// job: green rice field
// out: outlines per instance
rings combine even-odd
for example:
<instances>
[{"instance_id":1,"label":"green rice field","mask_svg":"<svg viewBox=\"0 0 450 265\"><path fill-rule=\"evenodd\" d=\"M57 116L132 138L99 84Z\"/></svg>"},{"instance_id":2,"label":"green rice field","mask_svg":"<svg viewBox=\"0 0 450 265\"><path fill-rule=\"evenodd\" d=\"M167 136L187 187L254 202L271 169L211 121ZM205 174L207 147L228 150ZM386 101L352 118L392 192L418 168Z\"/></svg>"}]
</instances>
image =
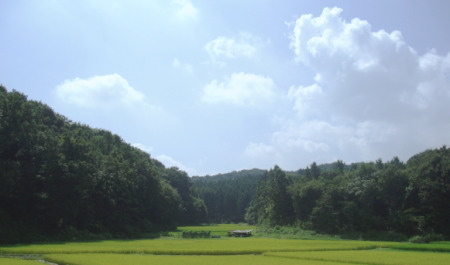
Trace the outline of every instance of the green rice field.
<instances>
[{"instance_id":1,"label":"green rice field","mask_svg":"<svg viewBox=\"0 0 450 265\"><path fill-rule=\"evenodd\" d=\"M184 239L176 237L164 237L157 239L127 240L116 240L89 242L68 242L64 243L0 246L0 265L31 265L46 264L38 261L43 260L60 265L93 265L154 264L165 265L178 264L191 265L214 264L253 265L276 264L286 265L293 264L318 265L327 264L413 265L420 264L445 265L450 264L450 242L437 242L425 244L339 240L310 240L265 238L261 237L235 238L226 237L203 239ZM224 233L229 230L242 229L250 229L241 227L235 228L228 224L218 226L182 227L179 231L212 231Z\"/></svg>"},{"instance_id":2,"label":"green rice field","mask_svg":"<svg viewBox=\"0 0 450 265\"><path fill-rule=\"evenodd\" d=\"M395 265L401 264L416 265L430 264L437 265L446 265L450 264L450 253L419 252L400 251L380 250L361 250L359 251L324 251L308 252L270 253L265 253L264 256L278 257L282 257L300 260L302 261L306 260L311 261L324 261L341 263L364 264L372 264Z\"/></svg>"},{"instance_id":3,"label":"green rice field","mask_svg":"<svg viewBox=\"0 0 450 265\"><path fill-rule=\"evenodd\" d=\"M131 240L123 241L117 240L81 243L80 242L72 243L44 244L22 245L7 247L0 247L0 253L15 254L49 254L58 253L65 254L88 253L153 254L158 255L227 255L260 254L270 251L279 251L283 252L292 251L344 250L365 249L371 249L384 247L395 245L395 243L359 241L306 240L262 238L227 238L216 239L180 239L166 238L147 240Z\"/></svg>"},{"instance_id":4,"label":"green rice field","mask_svg":"<svg viewBox=\"0 0 450 265\"><path fill-rule=\"evenodd\" d=\"M37 265L41 264L42 265L43 263L33 260L27 260L15 258L10 258L0 257L0 264L3 265Z\"/></svg>"}]
</instances>

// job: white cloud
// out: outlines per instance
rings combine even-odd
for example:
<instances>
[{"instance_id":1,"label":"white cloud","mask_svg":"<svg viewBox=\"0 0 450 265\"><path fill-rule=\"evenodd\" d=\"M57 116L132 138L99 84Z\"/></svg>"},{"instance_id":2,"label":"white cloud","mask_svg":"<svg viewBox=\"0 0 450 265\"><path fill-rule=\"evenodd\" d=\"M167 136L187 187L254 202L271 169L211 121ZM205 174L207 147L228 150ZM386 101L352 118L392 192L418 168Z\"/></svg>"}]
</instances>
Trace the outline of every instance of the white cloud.
<instances>
[{"instance_id":1,"label":"white cloud","mask_svg":"<svg viewBox=\"0 0 450 265\"><path fill-rule=\"evenodd\" d=\"M208 54L213 62L219 62L226 59L249 58L255 57L257 53L258 49L264 45L263 41L259 38L247 33L240 33L238 37L233 38L229 37L220 36L213 40L209 42L205 45L205 49Z\"/></svg>"},{"instance_id":2,"label":"white cloud","mask_svg":"<svg viewBox=\"0 0 450 265\"><path fill-rule=\"evenodd\" d=\"M209 103L226 103L243 106L257 106L263 103L266 103L270 101L274 95L275 84L271 78L253 74L243 73L233 73L229 78L222 82L214 80L205 86L203 90L203 101Z\"/></svg>"},{"instance_id":3,"label":"white cloud","mask_svg":"<svg viewBox=\"0 0 450 265\"><path fill-rule=\"evenodd\" d=\"M146 144L138 143L131 143L132 146L137 148L147 153L151 154L152 151L153 153L153 148L145 145Z\"/></svg>"},{"instance_id":4,"label":"white cloud","mask_svg":"<svg viewBox=\"0 0 450 265\"><path fill-rule=\"evenodd\" d=\"M189 176L193 176L197 174L196 173L195 169L185 166L184 164L178 161L167 155L163 154L164 155L159 155L155 158L159 161L162 162L165 166L169 168L172 167L176 167L188 173Z\"/></svg>"},{"instance_id":5,"label":"white cloud","mask_svg":"<svg viewBox=\"0 0 450 265\"><path fill-rule=\"evenodd\" d=\"M309 111L314 107L310 105L310 104L315 101L320 100L320 98L319 98L322 94L322 89L319 85L315 84L309 86L290 87L288 94L288 98L294 101L294 109L298 111L300 114ZM315 99L317 100L312 100Z\"/></svg>"},{"instance_id":6,"label":"white cloud","mask_svg":"<svg viewBox=\"0 0 450 265\"><path fill-rule=\"evenodd\" d=\"M338 8L325 8L320 16L303 15L292 25L291 46L297 61L310 67L315 73L315 83L308 86L292 86L287 97L293 104L294 115L285 119L280 123L280 127L266 143L250 143L244 153L249 157L264 159L268 154L278 160L273 162L292 169L304 166L313 161L324 162L331 162L336 159L347 161L374 160L378 158L389 159L397 155L403 159L423 150L450 143L450 103L450 53L445 56L438 55L434 50L420 56L412 47L407 45L399 31L387 32L383 30L373 31L369 22L356 18L348 22L341 17L342 10Z\"/></svg>"},{"instance_id":7,"label":"white cloud","mask_svg":"<svg viewBox=\"0 0 450 265\"><path fill-rule=\"evenodd\" d=\"M176 8L176 16L181 19L185 20L186 19L194 19L194 20L198 18L199 12L197 8L188 0L173 0L172 3Z\"/></svg>"},{"instance_id":8,"label":"white cloud","mask_svg":"<svg viewBox=\"0 0 450 265\"><path fill-rule=\"evenodd\" d=\"M185 73L192 75L194 73L194 69L192 65L187 63L184 63L180 61L176 58L174 58L172 62L172 65L175 69L179 69Z\"/></svg>"},{"instance_id":9,"label":"white cloud","mask_svg":"<svg viewBox=\"0 0 450 265\"><path fill-rule=\"evenodd\" d=\"M320 163L327 163L342 159L346 162L351 162L375 159L379 157L386 157L390 158L393 156L387 148L391 143L387 142L388 138L399 133L393 128L387 124L368 121L354 124L343 124L335 123L319 120L303 121L295 120L290 120L281 125L280 129L272 134L271 138L268 143L250 143L246 148L244 152L245 158L251 161L269 161L273 164L277 164L284 168L292 170L307 166L314 161ZM402 143L394 144L393 148L403 148ZM403 155L397 153L393 155Z\"/></svg>"},{"instance_id":10,"label":"white cloud","mask_svg":"<svg viewBox=\"0 0 450 265\"><path fill-rule=\"evenodd\" d=\"M388 33L382 30L373 32L368 22L356 18L349 22L344 21L340 16L342 10L338 8L325 8L319 18L308 15L301 16L296 22L291 39L291 45L298 61L310 66L316 73L316 85L322 88L324 100L313 104L325 115L343 116L357 121L372 120L380 120L392 122L411 118L411 114L429 117L442 112L450 98L450 53L446 56L439 56L433 50L421 56L411 47L407 45L399 31ZM297 95L297 101L304 95Z\"/></svg>"},{"instance_id":11,"label":"white cloud","mask_svg":"<svg viewBox=\"0 0 450 265\"><path fill-rule=\"evenodd\" d=\"M118 74L112 74L110 75L96 76L86 79L77 78L70 80L66 80L55 88L54 93L59 100L65 103L79 106L84 108L95 109L110 109L118 107L130 107L135 105L144 103L145 96L142 93L130 86L128 82L123 77Z\"/></svg>"}]
</instances>

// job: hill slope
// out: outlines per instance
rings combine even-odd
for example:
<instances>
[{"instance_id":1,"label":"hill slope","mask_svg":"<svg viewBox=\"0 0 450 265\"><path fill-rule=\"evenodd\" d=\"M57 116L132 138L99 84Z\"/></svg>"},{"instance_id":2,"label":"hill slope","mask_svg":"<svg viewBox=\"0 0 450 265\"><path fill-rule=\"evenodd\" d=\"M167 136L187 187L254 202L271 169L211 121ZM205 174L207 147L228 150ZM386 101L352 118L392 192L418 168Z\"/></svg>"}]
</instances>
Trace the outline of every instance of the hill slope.
<instances>
[{"instance_id":1,"label":"hill slope","mask_svg":"<svg viewBox=\"0 0 450 265\"><path fill-rule=\"evenodd\" d=\"M173 169L165 169L161 163L150 158L148 154L127 144L118 136L104 130L94 129L81 124L75 123L56 113L49 107L41 103L29 100L22 94L15 91L9 92L0 85L0 241L6 243L71 237L83 234L98 234L118 236L131 236L171 228L187 219L192 223L199 221L205 212L203 201L193 197L190 181L186 173ZM191 215L188 219L185 215L188 211Z\"/></svg>"}]
</instances>

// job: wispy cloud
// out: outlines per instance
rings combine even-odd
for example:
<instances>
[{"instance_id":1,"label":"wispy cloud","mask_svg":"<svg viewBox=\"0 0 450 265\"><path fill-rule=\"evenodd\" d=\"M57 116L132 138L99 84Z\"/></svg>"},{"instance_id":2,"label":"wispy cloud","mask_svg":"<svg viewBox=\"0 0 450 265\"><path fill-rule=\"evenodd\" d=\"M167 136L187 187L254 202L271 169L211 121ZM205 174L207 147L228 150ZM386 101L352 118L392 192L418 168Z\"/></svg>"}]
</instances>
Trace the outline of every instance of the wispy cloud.
<instances>
[{"instance_id":1,"label":"wispy cloud","mask_svg":"<svg viewBox=\"0 0 450 265\"><path fill-rule=\"evenodd\" d=\"M220 36L209 42L204 47L210 58L212 62L220 62L226 60L241 58L251 58L255 57L258 51L265 43L259 38L248 33L241 33L236 37L232 37Z\"/></svg>"},{"instance_id":2,"label":"wispy cloud","mask_svg":"<svg viewBox=\"0 0 450 265\"><path fill-rule=\"evenodd\" d=\"M172 62L172 66L176 69L178 69L185 73L189 74L190 75L194 74L194 68L191 64L182 62L177 58L174 58Z\"/></svg>"},{"instance_id":3,"label":"wispy cloud","mask_svg":"<svg viewBox=\"0 0 450 265\"><path fill-rule=\"evenodd\" d=\"M151 154L153 152L153 148L145 145L146 144L138 143L131 143L132 146L137 148L147 153Z\"/></svg>"},{"instance_id":4,"label":"wispy cloud","mask_svg":"<svg viewBox=\"0 0 450 265\"><path fill-rule=\"evenodd\" d=\"M210 104L219 103L234 104L234 105L255 107L262 103L266 103L270 101L274 95L275 83L271 78L254 74L244 73L235 73L225 80L221 82L214 80L203 87L203 101Z\"/></svg>"},{"instance_id":5,"label":"wispy cloud","mask_svg":"<svg viewBox=\"0 0 450 265\"><path fill-rule=\"evenodd\" d=\"M167 155L163 154L164 155L160 155L156 156L156 159L161 162L167 167L176 167L186 172L191 176L197 175L195 169L191 168L186 166L182 163Z\"/></svg>"},{"instance_id":6,"label":"wispy cloud","mask_svg":"<svg viewBox=\"0 0 450 265\"><path fill-rule=\"evenodd\" d=\"M172 0L172 5L176 7L176 11L175 12L176 16L180 19L186 20L187 19L198 19L199 14L199 10L193 5L191 1L187 0Z\"/></svg>"}]
</instances>

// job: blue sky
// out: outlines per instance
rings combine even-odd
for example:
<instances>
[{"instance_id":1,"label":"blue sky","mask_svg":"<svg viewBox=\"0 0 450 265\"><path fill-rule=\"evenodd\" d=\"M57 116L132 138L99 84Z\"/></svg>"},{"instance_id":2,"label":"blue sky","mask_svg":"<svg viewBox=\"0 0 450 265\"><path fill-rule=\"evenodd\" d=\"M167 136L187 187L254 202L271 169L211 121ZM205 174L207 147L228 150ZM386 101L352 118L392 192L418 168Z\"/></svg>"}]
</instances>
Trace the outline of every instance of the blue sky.
<instances>
[{"instance_id":1,"label":"blue sky","mask_svg":"<svg viewBox=\"0 0 450 265\"><path fill-rule=\"evenodd\" d=\"M119 135L127 142L148 152L168 166L176 166L192 175L212 174L250 168L270 168L277 164L285 170L294 170L305 167L313 162L327 163L342 159L346 163L379 159L388 160L395 156L405 160L415 153L450 143L450 7L450 1L422 1L412 0L382 1L202 1L191 0L157 1L117 0L81 1L47 0L14 1L0 0L0 82L10 90L15 89L28 95L30 99L42 101L71 120L109 130Z\"/></svg>"}]
</instances>

